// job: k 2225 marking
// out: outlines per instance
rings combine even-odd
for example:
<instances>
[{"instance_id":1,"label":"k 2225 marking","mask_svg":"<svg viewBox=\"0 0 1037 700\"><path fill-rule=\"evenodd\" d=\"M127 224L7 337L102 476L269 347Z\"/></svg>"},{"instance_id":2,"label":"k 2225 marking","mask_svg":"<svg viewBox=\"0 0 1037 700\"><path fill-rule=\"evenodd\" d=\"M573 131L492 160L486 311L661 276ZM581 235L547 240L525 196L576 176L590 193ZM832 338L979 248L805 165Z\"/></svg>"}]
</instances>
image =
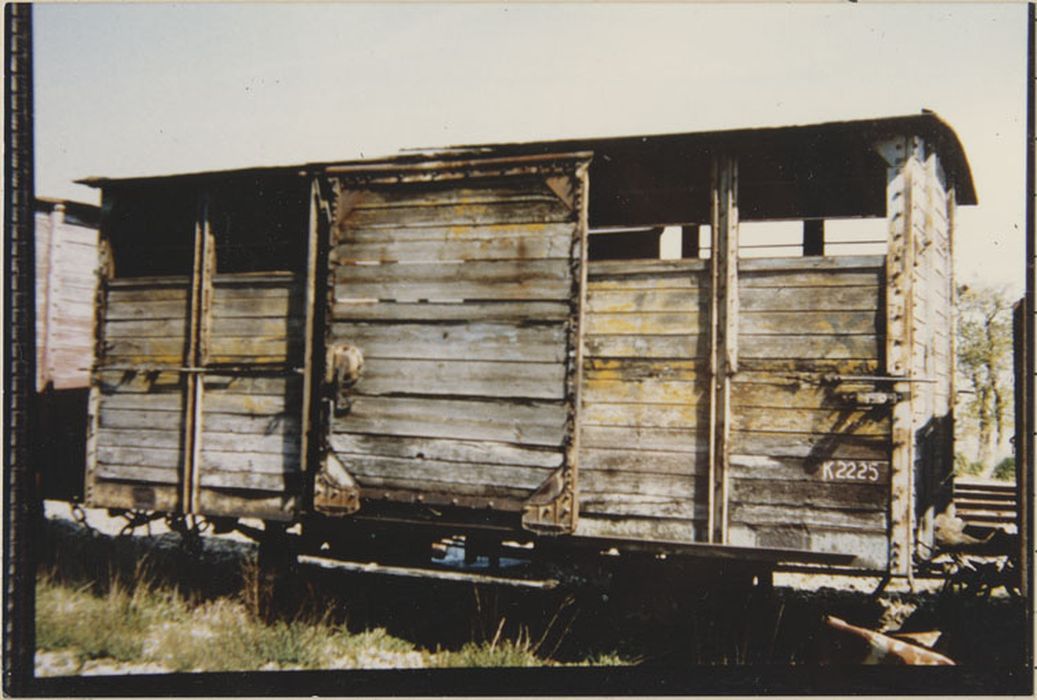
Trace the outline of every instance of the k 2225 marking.
<instances>
[{"instance_id":1,"label":"k 2225 marking","mask_svg":"<svg viewBox=\"0 0 1037 700\"><path fill-rule=\"evenodd\" d=\"M827 481L861 481L878 483L882 478L886 463L879 461L845 460L831 460L821 463L821 479Z\"/></svg>"}]
</instances>

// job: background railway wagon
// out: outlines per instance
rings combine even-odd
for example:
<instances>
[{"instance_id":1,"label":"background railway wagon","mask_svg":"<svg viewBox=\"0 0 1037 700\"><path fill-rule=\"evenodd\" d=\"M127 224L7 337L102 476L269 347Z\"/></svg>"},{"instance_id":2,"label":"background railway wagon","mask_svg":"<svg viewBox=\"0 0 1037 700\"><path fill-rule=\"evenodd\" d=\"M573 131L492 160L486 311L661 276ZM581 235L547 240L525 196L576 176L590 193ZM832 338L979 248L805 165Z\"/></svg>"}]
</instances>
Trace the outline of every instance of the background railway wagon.
<instances>
[{"instance_id":1,"label":"background railway wagon","mask_svg":"<svg viewBox=\"0 0 1037 700\"><path fill-rule=\"evenodd\" d=\"M87 179L103 192L102 236L109 252L98 298L97 354L91 397L85 498L90 505L294 521L330 540L363 527L401 526L412 540L454 531L485 540L523 538L835 565L905 575L932 544L932 518L950 504L953 437L953 243L955 206L976 203L967 161L953 131L932 113L914 116L783 128L466 147L379 160L123 180ZM801 222L794 256L750 257L749 229L765 221ZM825 221L873 219L873 242L846 256Z\"/></svg>"},{"instance_id":2,"label":"background railway wagon","mask_svg":"<svg viewBox=\"0 0 1037 700\"><path fill-rule=\"evenodd\" d=\"M98 227L100 212L97 206L67 200L36 198L35 206L36 294L36 406L38 427L35 451L39 482L45 497L63 500L79 499L83 491L82 473L85 456L87 402L90 382L90 368L94 354L95 297L98 278Z\"/></svg>"}]
</instances>

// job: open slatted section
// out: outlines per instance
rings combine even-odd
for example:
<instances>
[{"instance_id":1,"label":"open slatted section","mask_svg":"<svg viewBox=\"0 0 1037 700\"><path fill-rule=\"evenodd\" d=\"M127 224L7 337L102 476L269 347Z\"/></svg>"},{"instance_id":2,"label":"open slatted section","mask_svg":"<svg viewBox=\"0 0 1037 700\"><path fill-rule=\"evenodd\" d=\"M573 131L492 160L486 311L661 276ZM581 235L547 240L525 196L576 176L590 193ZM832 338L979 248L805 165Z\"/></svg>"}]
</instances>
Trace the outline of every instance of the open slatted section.
<instances>
[{"instance_id":1,"label":"open slatted section","mask_svg":"<svg viewBox=\"0 0 1037 700\"><path fill-rule=\"evenodd\" d=\"M461 497L483 499L496 507L515 509L565 461L565 446L571 438L571 402L567 388L578 286L581 227L578 202L566 201L565 193L578 193L582 185L571 169L564 173L466 178L462 181L396 183L383 185L345 181L339 195L331 253L331 344L348 343L360 349L365 359L362 379L352 390L349 407L338 406L329 437L330 446L368 496L450 502Z\"/></svg>"},{"instance_id":2,"label":"open slatted section","mask_svg":"<svg viewBox=\"0 0 1037 700\"><path fill-rule=\"evenodd\" d=\"M580 534L693 541L705 531L708 421L708 269L702 260L592 262L588 269L581 421L580 484Z\"/></svg>"},{"instance_id":3,"label":"open slatted section","mask_svg":"<svg viewBox=\"0 0 1037 700\"><path fill-rule=\"evenodd\" d=\"M186 278L109 280L105 294L102 342L92 399L93 428L89 440L93 445L88 471L86 497L89 504L104 507L177 509L178 485L183 467L183 428L184 392L182 368L186 344L189 285Z\"/></svg>"},{"instance_id":4,"label":"open slatted section","mask_svg":"<svg viewBox=\"0 0 1037 700\"><path fill-rule=\"evenodd\" d=\"M729 540L732 544L858 554L866 564L881 568L887 558L890 422L888 407L860 406L848 399L848 393L877 391L869 381L825 382L824 375L879 374L882 283L884 258L875 257L743 259L738 266L740 283L739 368L732 386L732 440L729 480Z\"/></svg>"},{"instance_id":5,"label":"open slatted section","mask_svg":"<svg viewBox=\"0 0 1037 700\"><path fill-rule=\"evenodd\" d=\"M207 336L207 369L203 383L199 473L198 510L203 513L233 515L243 512L268 518L288 517L294 509L294 499L300 488L300 426L302 407L302 363L305 314L301 276L288 273L240 274L217 275L213 285L213 300Z\"/></svg>"}]
</instances>

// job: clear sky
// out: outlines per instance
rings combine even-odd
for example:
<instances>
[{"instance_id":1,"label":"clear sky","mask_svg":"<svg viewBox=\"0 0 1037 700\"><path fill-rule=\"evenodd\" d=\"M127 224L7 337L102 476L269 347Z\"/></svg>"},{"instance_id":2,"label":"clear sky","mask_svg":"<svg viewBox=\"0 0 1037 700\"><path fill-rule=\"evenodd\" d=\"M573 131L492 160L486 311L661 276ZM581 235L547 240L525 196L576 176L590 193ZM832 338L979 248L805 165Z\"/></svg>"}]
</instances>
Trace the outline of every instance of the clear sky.
<instances>
[{"instance_id":1,"label":"clear sky","mask_svg":"<svg viewBox=\"0 0 1037 700\"><path fill-rule=\"evenodd\" d=\"M467 143L689 131L801 123L916 113L923 107L936 111L956 129L971 163L981 205L960 208L956 255L959 280L1008 286L1015 295L1022 292L1024 252L1026 5L884 4L701 5L697 4L313 4L47 5L34 7L37 194L97 202L96 192L71 182L87 175L124 176L353 158L391 153L403 148Z\"/></svg>"}]
</instances>

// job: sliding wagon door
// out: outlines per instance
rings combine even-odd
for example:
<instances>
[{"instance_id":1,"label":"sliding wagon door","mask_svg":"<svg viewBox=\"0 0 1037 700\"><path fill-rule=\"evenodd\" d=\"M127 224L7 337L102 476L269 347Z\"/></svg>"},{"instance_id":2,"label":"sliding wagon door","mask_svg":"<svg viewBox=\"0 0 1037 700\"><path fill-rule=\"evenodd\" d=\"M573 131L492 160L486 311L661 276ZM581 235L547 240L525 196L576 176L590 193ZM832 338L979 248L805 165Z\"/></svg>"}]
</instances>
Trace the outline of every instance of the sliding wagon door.
<instances>
[{"instance_id":1,"label":"sliding wagon door","mask_svg":"<svg viewBox=\"0 0 1037 700\"><path fill-rule=\"evenodd\" d=\"M348 512L370 501L435 504L521 513L526 528L569 532L575 525L575 439L579 357L578 324L583 275L586 187L585 158L548 156L505 161L425 164L338 173L336 211L330 254L330 317L325 394L329 415L326 455L316 484L315 507L326 512ZM354 368L360 355L364 365L357 382Z\"/></svg>"}]
</instances>

